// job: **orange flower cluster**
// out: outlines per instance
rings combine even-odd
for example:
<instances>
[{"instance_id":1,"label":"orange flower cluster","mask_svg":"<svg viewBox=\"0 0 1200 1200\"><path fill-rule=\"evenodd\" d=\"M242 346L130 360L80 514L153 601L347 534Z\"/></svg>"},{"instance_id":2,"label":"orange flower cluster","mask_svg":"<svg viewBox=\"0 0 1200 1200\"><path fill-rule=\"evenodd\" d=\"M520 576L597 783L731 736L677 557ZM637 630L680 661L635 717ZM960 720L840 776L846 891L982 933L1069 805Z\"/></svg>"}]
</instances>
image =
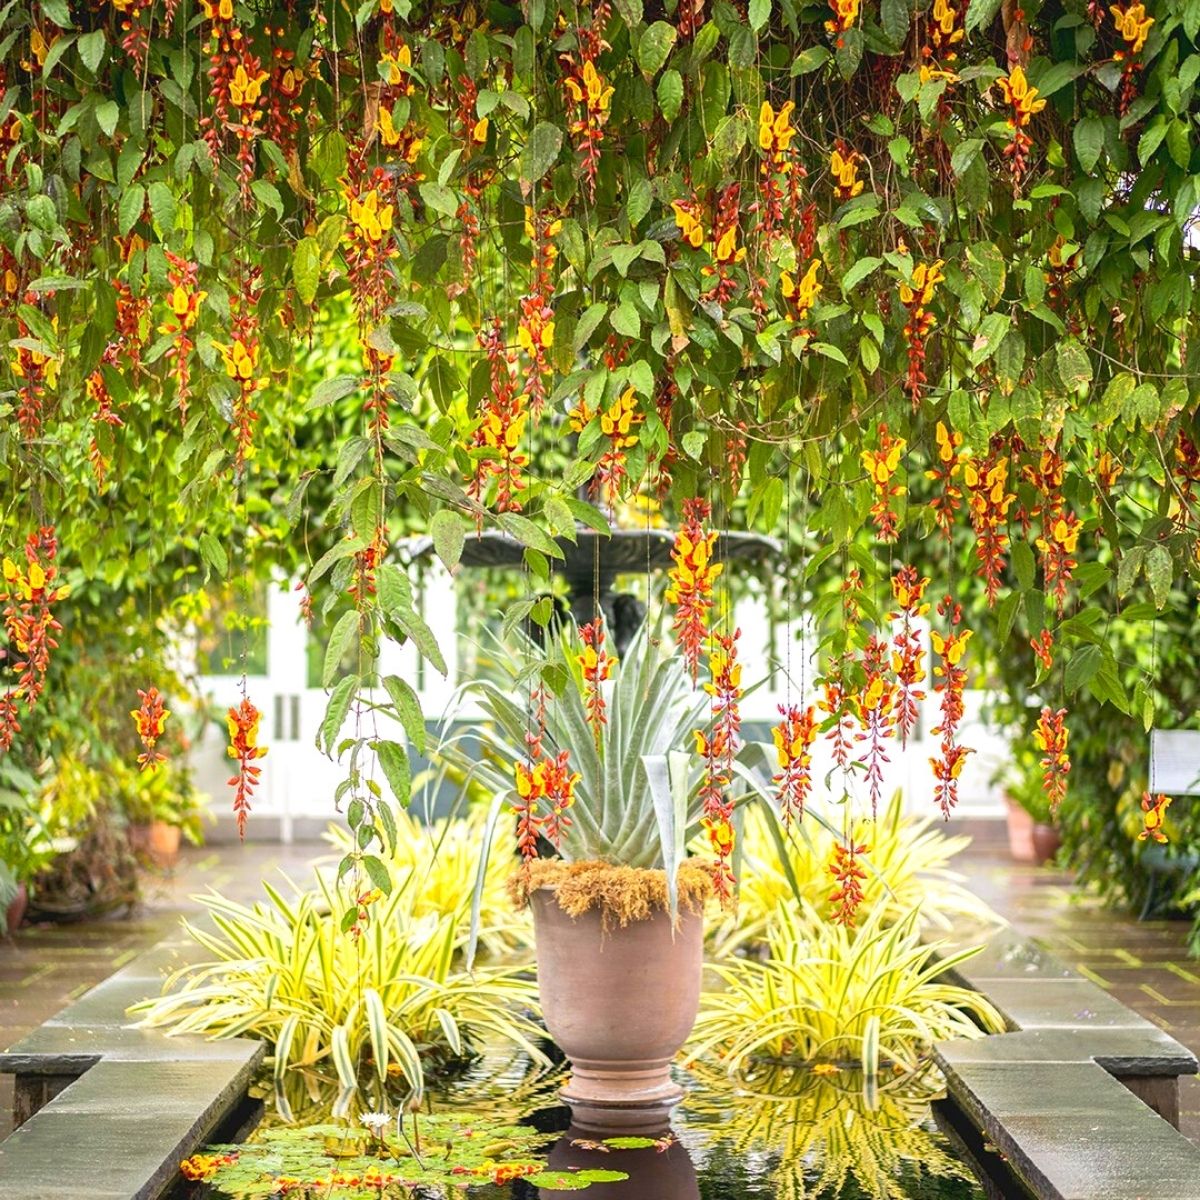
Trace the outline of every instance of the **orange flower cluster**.
<instances>
[{"instance_id":1,"label":"orange flower cluster","mask_svg":"<svg viewBox=\"0 0 1200 1200\"><path fill-rule=\"evenodd\" d=\"M1062 707L1056 711L1043 706L1034 733L1034 743L1042 753L1043 785L1052 813L1056 812L1066 794L1071 764L1068 752L1069 730L1065 725L1066 709Z\"/></svg>"},{"instance_id":2,"label":"orange flower cluster","mask_svg":"<svg viewBox=\"0 0 1200 1200\"><path fill-rule=\"evenodd\" d=\"M830 6L833 12L833 18L825 22L826 31L835 38L835 45L840 49L844 43L843 34L857 23L860 6L860 0L829 0Z\"/></svg>"},{"instance_id":3,"label":"orange flower cluster","mask_svg":"<svg viewBox=\"0 0 1200 1200\"><path fill-rule=\"evenodd\" d=\"M835 843L828 871L836 881L836 888L828 898L832 909L830 918L832 922L850 928L854 927L858 909L863 901L866 873L858 860L860 855L867 854L869 847L864 844L855 845L852 839L849 844Z\"/></svg>"},{"instance_id":4,"label":"orange flower cluster","mask_svg":"<svg viewBox=\"0 0 1200 1200\"><path fill-rule=\"evenodd\" d=\"M934 0L928 24L929 42L921 51L924 58L940 64L953 63L957 57L957 48L964 38L963 18L966 7L965 2L960 10L949 0Z\"/></svg>"},{"instance_id":5,"label":"orange flower cluster","mask_svg":"<svg viewBox=\"0 0 1200 1200\"><path fill-rule=\"evenodd\" d=\"M679 35L686 39L692 38L705 22L704 14L705 0L680 0L676 13Z\"/></svg>"},{"instance_id":6,"label":"orange flower cluster","mask_svg":"<svg viewBox=\"0 0 1200 1200\"><path fill-rule=\"evenodd\" d=\"M16 324L18 336L10 363L11 371L18 381L16 417L21 435L28 441L33 441L40 437L43 429L47 391L53 391L57 386L60 364L58 359L51 354L34 349L23 342L31 341L41 344L25 322L18 316Z\"/></svg>"},{"instance_id":7,"label":"orange flower cluster","mask_svg":"<svg viewBox=\"0 0 1200 1200\"><path fill-rule=\"evenodd\" d=\"M818 279L821 263L819 259L813 259L802 277L796 282L787 271L782 272L780 280L782 293L787 304L793 321L799 324L805 321L821 290L821 285Z\"/></svg>"},{"instance_id":8,"label":"orange flower cluster","mask_svg":"<svg viewBox=\"0 0 1200 1200\"><path fill-rule=\"evenodd\" d=\"M51 653L58 645L54 635L63 628L53 614L53 606L68 595L68 587L57 582L57 542L54 527L42 527L27 538L25 549L26 565L22 566L7 557L3 561L3 582L0 588L4 627L11 647L11 668L18 676L17 683L6 690L0 700L0 752L9 749L16 734L20 731L19 703L29 710L34 708L43 690Z\"/></svg>"},{"instance_id":9,"label":"orange flower cluster","mask_svg":"<svg viewBox=\"0 0 1200 1200\"><path fill-rule=\"evenodd\" d=\"M98 427L120 428L125 424L114 408L105 373L106 367L115 371L122 368L122 359L127 359L130 372L135 383L140 373L143 338L143 318L150 305L149 297L134 297L127 282L119 280L115 284L117 309L114 335L106 345L98 365L85 380L85 394L95 407L90 420ZM89 441L89 457L100 493L104 493L109 464L101 446L98 428Z\"/></svg>"},{"instance_id":10,"label":"orange flower cluster","mask_svg":"<svg viewBox=\"0 0 1200 1200\"><path fill-rule=\"evenodd\" d=\"M892 594L897 607L888 619L902 623L892 642L892 669L896 679L896 726L902 745L906 745L907 737L915 729L919 714L919 705L927 693L918 686L925 681L924 656L919 633L911 623L928 613L929 605L923 601L925 590L930 581L928 577L919 576L915 568L903 565L891 580Z\"/></svg>"},{"instance_id":11,"label":"orange flower cluster","mask_svg":"<svg viewBox=\"0 0 1200 1200\"><path fill-rule=\"evenodd\" d=\"M1043 629L1040 634L1030 639L1030 646L1044 671L1049 672L1053 665L1053 656L1054 644L1053 637L1049 630Z\"/></svg>"},{"instance_id":12,"label":"orange flower cluster","mask_svg":"<svg viewBox=\"0 0 1200 1200\"><path fill-rule=\"evenodd\" d=\"M608 440L608 447L598 460L588 488L594 494L602 490L606 501L611 506L618 499L621 486L627 477L626 451L638 442L637 428L644 423L645 416L640 407L633 387L629 387L605 410L600 413L601 430ZM594 415L582 397L568 415L572 431L578 433L587 427Z\"/></svg>"},{"instance_id":13,"label":"orange flower cluster","mask_svg":"<svg viewBox=\"0 0 1200 1200\"><path fill-rule=\"evenodd\" d=\"M459 76L455 127L462 148L459 160L464 196L455 213L461 227L459 238L460 279L449 286L448 293L453 299L466 293L473 282L478 253L477 243L480 230L479 203L487 178L487 172L463 165L472 163L488 140L489 119L477 117L478 88L470 77L464 74Z\"/></svg>"},{"instance_id":14,"label":"orange flower cluster","mask_svg":"<svg viewBox=\"0 0 1200 1200\"><path fill-rule=\"evenodd\" d=\"M804 806L812 786L812 763L811 750L816 738L819 724L814 705L804 708L794 705L787 706L779 705L781 720L772 730L780 772L773 776L772 782L777 786L781 813L786 827L793 818L799 819L803 816Z\"/></svg>"},{"instance_id":15,"label":"orange flower cluster","mask_svg":"<svg viewBox=\"0 0 1200 1200\"><path fill-rule=\"evenodd\" d=\"M698 213L698 204L694 201L673 201L671 205L674 215L675 223L681 234L683 241L694 249L702 249L705 242L705 233L703 223Z\"/></svg>"},{"instance_id":16,"label":"orange flower cluster","mask_svg":"<svg viewBox=\"0 0 1200 1200\"><path fill-rule=\"evenodd\" d=\"M937 613L948 620L949 632L931 631L931 641L939 662L934 668L934 691L941 696L939 724L930 731L941 738L939 757L930 759L935 779L934 796L946 820L957 802L959 777L971 750L957 742L958 730L964 715L963 695L966 679L966 670L961 664L972 630L959 628L962 620L962 607L947 595L937 606Z\"/></svg>"},{"instance_id":17,"label":"orange flower cluster","mask_svg":"<svg viewBox=\"0 0 1200 1200\"><path fill-rule=\"evenodd\" d=\"M1140 841L1151 839L1159 843L1166 843L1168 839L1164 829L1166 810L1171 803L1171 798L1161 793L1153 796L1148 792L1144 792L1141 801L1141 806L1143 813L1143 828L1137 836Z\"/></svg>"},{"instance_id":18,"label":"orange flower cluster","mask_svg":"<svg viewBox=\"0 0 1200 1200\"><path fill-rule=\"evenodd\" d=\"M1145 5L1139 0L1134 3L1109 6L1116 29L1125 45L1114 53L1114 61L1123 62L1122 88L1118 103L1118 114L1125 116L1136 93L1136 75L1142 68L1142 64L1138 59L1144 47L1150 29L1155 22L1155 18L1147 16Z\"/></svg>"},{"instance_id":19,"label":"orange flower cluster","mask_svg":"<svg viewBox=\"0 0 1200 1200\"><path fill-rule=\"evenodd\" d=\"M268 748L258 743L261 713L244 693L239 705L228 709L227 722L230 744L226 753L238 763L238 773L229 779L228 785L236 788L233 807L240 837L244 838L246 821L250 810L250 799L260 780L261 768L255 763L267 754Z\"/></svg>"},{"instance_id":20,"label":"orange flower cluster","mask_svg":"<svg viewBox=\"0 0 1200 1200\"><path fill-rule=\"evenodd\" d=\"M1124 471L1123 464L1108 450L1098 451L1094 476L1096 483L1103 492L1107 493L1111 491L1117 480Z\"/></svg>"},{"instance_id":21,"label":"orange flower cluster","mask_svg":"<svg viewBox=\"0 0 1200 1200\"><path fill-rule=\"evenodd\" d=\"M383 897L383 891L376 886L358 895L355 900L354 920L349 927L348 932L352 940L357 941L369 927L371 916L371 906Z\"/></svg>"},{"instance_id":22,"label":"orange flower cluster","mask_svg":"<svg viewBox=\"0 0 1200 1200\"><path fill-rule=\"evenodd\" d=\"M266 107L264 87L271 75L262 69L261 60L250 49L243 32L235 17L232 0L201 0L204 18L210 25L208 42L210 91L213 104L212 113L201 118L200 128L214 165L218 165L226 134L232 132L237 140L238 178L244 201L250 198L249 185L255 169L254 142L259 134Z\"/></svg>"},{"instance_id":23,"label":"orange flower cluster","mask_svg":"<svg viewBox=\"0 0 1200 1200\"><path fill-rule=\"evenodd\" d=\"M758 204L760 248L763 255L769 255L772 243L782 224L784 194L779 178L785 179L799 167L791 144L797 132L791 121L796 104L790 100L784 102L777 112L768 101L764 100L760 108L758 131L758 145L764 156L760 165L759 196Z\"/></svg>"},{"instance_id":24,"label":"orange flower cluster","mask_svg":"<svg viewBox=\"0 0 1200 1200\"><path fill-rule=\"evenodd\" d=\"M595 739L599 745L603 726L607 723L606 706L602 688L603 682L610 678L613 668L618 662L617 658L608 654L606 648L606 635L602 618L598 616L579 629L583 649L576 660L580 667L587 690L586 706L588 719L593 728Z\"/></svg>"},{"instance_id":25,"label":"orange flower cluster","mask_svg":"<svg viewBox=\"0 0 1200 1200\"><path fill-rule=\"evenodd\" d=\"M518 848L526 867L537 855L538 835L544 835L557 849L571 824L567 812L574 802L576 787L582 776L570 769L569 752L562 749L555 759L545 758L531 764L519 761L514 762L515 789L517 798L512 810L518 818L517 834ZM549 806L546 812L540 812L542 804Z\"/></svg>"},{"instance_id":26,"label":"orange flower cluster","mask_svg":"<svg viewBox=\"0 0 1200 1200\"><path fill-rule=\"evenodd\" d=\"M468 490L473 499L482 499L490 481L496 480L495 505L498 511L521 511L519 493L525 488L520 475L529 458L519 448L528 417L524 394L517 392L514 376L515 353L506 348L499 318L476 335L490 365L490 392L483 404L479 423L475 431L472 444L477 452L476 470Z\"/></svg>"},{"instance_id":27,"label":"orange flower cluster","mask_svg":"<svg viewBox=\"0 0 1200 1200\"><path fill-rule=\"evenodd\" d=\"M879 440L877 450L863 449L861 453L862 462L869 474L874 488L875 499L870 511L881 542L894 542L898 535L896 512L891 508L891 501L903 495L905 490L903 483L893 483L893 478L900 464L902 456L907 444L905 439L892 437L885 422L879 425Z\"/></svg>"},{"instance_id":28,"label":"orange flower cluster","mask_svg":"<svg viewBox=\"0 0 1200 1200\"><path fill-rule=\"evenodd\" d=\"M1076 552L1081 523L1077 515L1066 510L1062 494L1065 464L1056 449L1049 447L1042 451L1037 468L1026 466L1023 477L1036 488L1039 496L1038 503L1032 515L1041 517L1042 533L1034 542L1041 556L1046 590L1055 597L1057 610L1061 617L1072 573L1078 562L1073 556Z\"/></svg>"},{"instance_id":29,"label":"orange flower cluster","mask_svg":"<svg viewBox=\"0 0 1200 1200\"><path fill-rule=\"evenodd\" d=\"M1016 496L1009 488L1009 457L1001 453L998 445L994 444L985 460L969 459L964 462L964 481L967 490L969 510L976 541L976 553L980 564L978 575L984 579L988 604L992 607L997 599L1009 543L1007 528L1009 510Z\"/></svg>"},{"instance_id":30,"label":"orange flower cluster","mask_svg":"<svg viewBox=\"0 0 1200 1200\"><path fill-rule=\"evenodd\" d=\"M865 182L858 178L859 164L866 160L859 151L850 148L840 139L836 142L830 157L830 170L834 180L835 198L839 201L846 201L860 195L864 189Z\"/></svg>"},{"instance_id":31,"label":"orange flower cluster","mask_svg":"<svg viewBox=\"0 0 1200 1200\"><path fill-rule=\"evenodd\" d=\"M935 522L947 539L951 536L956 514L962 502L962 492L955 481L962 467L961 447L963 443L963 435L957 431L949 429L945 423L939 420L936 426L936 464L925 473L928 479L939 485L940 494L934 497L930 502Z\"/></svg>"},{"instance_id":32,"label":"orange flower cluster","mask_svg":"<svg viewBox=\"0 0 1200 1200\"><path fill-rule=\"evenodd\" d=\"M159 764L166 761L166 756L156 749L157 741L162 734L170 712L165 708L164 699L155 686L145 690L138 689L139 707L130 713L135 723L138 735L144 749L137 759L139 768L143 771L156 769Z\"/></svg>"},{"instance_id":33,"label":"orange flower cluster","mask_svg":"<svg viewBox=\"0 0 1200 1200\"><path fill-rule=\"evenodd\" d=\"M860 730L856 735L856 741L867 743L865 759L867 787L872 809L872 819L876 816L883 783L883 768L890 760L885 748L887 740L895 735L895 704L897 692L896 684L890 673L891 659L888 642L873 635L868 639L863 652L863 666L865 681L857 702Z\"/></svg>"},{"instance_id":34,"label":"orange flower cluster","mask_svg":"<svg viewBox=\"0 0 1200 1200\"><path fill-rule=\"evenodd\" d=\"M531 290L521 301L518 331L518 344L529 360L526 388L531 413L536 418L540 413L546 400L546 381L551 369L548 356L554 341L555 324L551 300L554 290L554 269L558 252L552 239L561 231L562 219L527 205L525 209L525 232L532 249Z\"/></svg>"},{"instance_id":35,"label":"orange flower cluster","mask_svg":"<svg viewBox=\"0 0 1200 1200\"><path fill-rule=\"evenodd\" d=\"M712 235L713 251L713 263L702 268L702 274L715 277L716 281L706 297L718 304L726 304L737 291L737 282L732 273L734 268L742 262L746 255L746 247L738 245L740 183L734 182L721 189L716 198Z\"/></svg>"},{"instance_id":36,"label":"orange flower cluster","mask_svg":"<svg viewBox=\"0 0 1200 1200\"><path fill-rule=\"evenodd\" d=\"M1034 142L1026 131L1033 116L1042 111L1048 102L1043 98L1038 98L1038 89L1028 84L1023 68L1020 64L1014 66L1008 76L1002 77L998 82L1005 104L1010 107L1011 112L1007 122L1012 132L1012 138L1002 153L1010 159L1010 172L1013 180L1014 194L1018 191L1028 165L1028 153Z\"/></svg>"},{"instance_id":37,"label":"orange flower cluster","mask_svg":"<svg viewBox=\"0 0 1200 1200\"><path fill-rule=\"evenodd\" d=\"M697 751L704 760L704 778L699 791L704 813L702 821L717 859L714 869L714 885L717 896L724 903L732 898L735 881L731 861L734 846L733 803L728 797L728 789L732 780L732 765L739 747L742 667L737 658L737 641L741 631L735 629L731 635L720 635L714 638L709 660L710 680L703 686L711 698L711 722L708 732L695 730Z\"/></svg>"},{"instance_id":38,"label":"orange flower cluster","mask_svg":"<svg viewBox=\"0 0 1200 1200\"><path fill-rule=\"evenodd\" d=\"M180 1169L185 1178L191 1181L206 1181L212 1178L219 1168L236 1162L238 1157L237 1153L215 1155L203 1154L194 1155L180 1162Z\"/></svg>"},{"instance_id":39,"label":"orange flower cluster","mask_svg":"<svg viewBox=\"0 0 1200 1200\"><path fill-rule=\"evenodd\" d=\"M299 119L304 111L301 96L305 78L304 72L295 68L295 51L286 44L287 31L283 23L272 28L269 23L263 32L271 39L271 74L265 89L267 104L265 135L279 147L287 160L296 153Z\"/></svg>"},{"instance_id":40,"label":"orange flower cluster","mask_svg":"<svg viewBox=\"0 0 1200 1200\"><path fill-rule=\"evenodd\" d=\"M936 317L926 310L935 297L937 286L946 280L942 270L944 263L941 259L929 263L919 262L915 264L910 281L901 281L899 285L899 297L907 312L903 335L908 351L906 386L915 409L919 404L927 379L924 368L927 337L936 324Z\"/></svg>"},{"instance_id":41,"label":"orange flower cluster","mask_svg":"<svg viewBox=\"0 0 1200 1200\"><path fill-rule=\"evenodd\" d=\"M208 293L198 287L198 265L166 250L166 255L169 265L167 302L171 313L157 329L160 334L172 337L172 344L166 352L166 357L173 362L172 372L174 377L181 424L186 425L190 392L191 355L194 346L192 332L198 320L200 307Z\"/></svg>"},{"instance_id":42,"label":"orange flower cluster","mask_svg":"<svg viewBox=\"0 0 1200 1200\"><path fill-rule=\"evenodd\" d=\"M705 524L711 515L711 504L702 498L692 498L685 501L683 506L684 524L677 534L671 554L674 564L668 573L669 585L665 592L666 601L675 606L673 629L693 680L697 676L702 645L708 633L708 618L713 602L711 593L714 582L723 570L723 565L712 560L717 535L716 531L706 531Z\"/></svg>"},{"instance_id":43,"label":"orange flower cluster","mask_svg":"<svg viewBox=\"0 0 1200 1200\"><path fill-rule=\"evenodd\" d=\"M608 44L602 37L609 12L608 3L599 3L594 9L591 22L577 29L577 55L564 54L559 57L564 70L563 84L567 108L571 114L569 129L577 151L582 154L582 176L589 201L594 201L596 181L604 135L603 130L608 121L614 88L608 84L597 68L596 61Z\"/></svg>"}]
</instances>

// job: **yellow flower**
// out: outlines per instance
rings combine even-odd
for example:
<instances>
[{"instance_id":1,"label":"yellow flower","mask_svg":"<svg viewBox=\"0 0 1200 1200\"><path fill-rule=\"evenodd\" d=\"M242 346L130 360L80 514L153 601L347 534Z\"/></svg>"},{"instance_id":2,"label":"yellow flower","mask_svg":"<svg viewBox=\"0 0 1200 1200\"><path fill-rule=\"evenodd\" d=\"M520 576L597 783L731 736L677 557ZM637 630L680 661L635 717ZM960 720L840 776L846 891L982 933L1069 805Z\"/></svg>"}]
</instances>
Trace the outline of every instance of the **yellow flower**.
<instances>
[{"instance_id":1,"label":"yellow flower","mask_svg":"<svg viewBox=\"0 0 1200 1200\"><path fill-rule=\"evenodd\" d=\"M1031 117L1045 108L1047 101L1043 98L1037 99L1038 88L1029 85L1022 67L1017 64L1007 77L1001 78L998 82L1006 103L1014 109L1013 123L1019 127L1023 127L1028 124Z\"/></svg>"},{"instance_id":2,"label":"yellow flower","mask_svg":"<svg viewBox=\"0 0 1200 1200\"><path fill-rule=\"evenodd\" d=\"M704 232L701 223L691 211L679 202L672 202L671 206L674 212L676 224L683 235L684 240L694 248L700 248L704 241Z\"/></svg>"},{"instance_id":3,"label":"yellow flower","mask_svg":"<svg viewBox=\"0 0 1200 1200\"><path fill-rule=\"evenodd\" d=\"M269 75L265 72L261 72L253 76L248 75L244 67L239 64L229 85L230 99L236 107L250 107L256 105L260 98L262 85L267 79Z\"/></svg>"},{"instance_id":4,"label":"yellow flower","mask_svg":"<svg viewBox=\"0 0 1200 1200\"><path fill-rule=\"evenodd\" d=\"M781 276L781 286L784 297L792 302L794 313L799 320L805 317L812 307L821 291L821 285L817 277L822 263L815 258L810 264L804 276L796 283L788 272L783 272Z\"/></svg>"},{"instance_id":5,"label":"yellow flower","mask_svg":"<svg viewBox=\"0 0 1200 1200\"><path fill-rule=\"evenodd\" d=\"M1117 29L1126 43L1127 51L1130 55L1137 55L1143 48L1150 28L1154 23L1154 18L1146 16L1144 3L1138 2L1123 10L1115 5L1109 7Z\"/></svg>"}]
</instances>

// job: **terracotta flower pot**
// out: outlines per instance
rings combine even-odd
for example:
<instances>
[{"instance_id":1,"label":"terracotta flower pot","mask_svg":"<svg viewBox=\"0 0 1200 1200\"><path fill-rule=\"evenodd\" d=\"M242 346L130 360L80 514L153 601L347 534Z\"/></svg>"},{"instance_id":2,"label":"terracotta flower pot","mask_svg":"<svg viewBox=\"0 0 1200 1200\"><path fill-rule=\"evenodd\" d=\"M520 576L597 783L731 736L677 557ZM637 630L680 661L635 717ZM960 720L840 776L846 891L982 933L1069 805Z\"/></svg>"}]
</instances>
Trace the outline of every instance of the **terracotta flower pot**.
<instances>
[{"instance_id":1,"label":"terracotta flower pot","mask_svg":"<svg viewBox=\"0 0 1200 1200\"><path fill-rule=\"evenodd\" d=\"M130 847L136 855L149 855L150 822L130 822L127 826L127 836Z\"/></svg>"},{"instance_id":2,"label":"terracotta flower pot","mask_svg":"<svg viewBox=\"0 0 1200 1200\"><path fill-rule=\"evenodd\" d=\"M572 1125L549 1152L548 1167L553 1170L574 1171L592 1169L620 1170L629 1176L628 1180L609 1183L592 1183L587 1190L594 1200L629 1200L634 1196L655 1200L700 1200L701 1194L695 1168L685 1146L676 1140L665 1151L655 1148L601 1151L574 1144L595 1139L595 1132ZM539 1188L539 1200L565 1200L573 1191Z\"/></svg>"},{"instance_id":3,"label":"terracotta flower pot","mask_svg":"<svg viewBox=\"0 0 1200 1200\"><path fill-rule=\"evenodd\" d=\"M153 864L161 868L171 868L178 860L181 841L181 831L179 827L160 820L151 821L148 828L145 852Z\"/></svg>"},{"instance_id":4,"label":"terracotta flower pot","mask_svg":"<svg viewBox=\"0 0 1200 1200\"><path fill-rule=\"evenodd\" d=\"M18 930L24 918L28 905L28 892L26 883L22 882L17 885L17 893L7 907L6 914L6 931L10 937Z\"/></svg>"},{"instance_id":5,"label":"terracotta flower pot","mask_svg":"<svg viewBox=\"0 0 1200 1200\"><path fill-rule=\"evenodd\" d=\"M593 910L573 919L560 909L552 889L544 886L533 893L539 990L544 1018L550 1034L571 1061L572 1072L561 1096L571 1106L576 1124L599 1130L665 1129L670 1111L683 1095L670 1076L670 1064L691 1031L698 1012L702 969L703 915L698 912L682 912L675 930L666 910L605 933L600 912Z\"/></svg>"},{"instance_id":6,"label":"terracotta flower pot","mask_svg":"<svg viewBox=\"0 0 1200 1200\"><path fill-rule=\"evenodd\" d=\"M1019 804L1006 794L1005 798L1009 846L1011 857L1018 862L1035 862L1036 858L1033 839L1034 821L1031 815Z\"/></svg>"},{"instance_id":7,"label":"terracotta flower pot","mask_svg":"<svg viewBox=\"0 0 1200 1200\"><path fill-rule=\"evenodd\" d=\"M1055 857L1062 843L1061 835L1055 827L1039 822L1035 822L1032 829L1032 844L1036 863L1045 864L1051 862Z\"/></svg>"}]
</instances>

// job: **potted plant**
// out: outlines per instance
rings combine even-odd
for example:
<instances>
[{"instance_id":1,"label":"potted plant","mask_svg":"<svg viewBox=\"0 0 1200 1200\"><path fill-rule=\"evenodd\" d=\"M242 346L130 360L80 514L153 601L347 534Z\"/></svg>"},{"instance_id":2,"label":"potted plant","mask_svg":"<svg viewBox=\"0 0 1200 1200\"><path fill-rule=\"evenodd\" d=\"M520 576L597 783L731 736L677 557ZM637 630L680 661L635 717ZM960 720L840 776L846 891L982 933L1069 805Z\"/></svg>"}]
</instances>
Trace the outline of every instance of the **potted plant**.
<instances>
[{"instance_id":1,"label":"potted plant","mask_svg":"<svg viewBox=\"0 0 1200 1200\"><path fill-rule=\"evenodd\" d=\"M191 845L199 845L203 839L203 822L210 817L205 799L193 786L187 769L172 761L160 763L152 770L144 771L116 760L110 768L128 823L129 841L134 851L159 868L170 868L177 862L182 841L186 839Z\"/></svg>"},{"instance_id":2,"label":"potted plant","mask_svg":"<svg viewBox=\"0 0 1200 1200\"><path fill-rule=\"evenodd\" d=\"M1017 861L1044 864L1054 859L1061 844L1061 836L1056 826L1044 788L1039 755L1024 741L1015 738L1010 750L1013 757L999 774L1005 800L1010 854Z\"/></svg>"},{"instance_id":3,"label":"potted plant","mask_svg":"<svg viewBox=\"0 0 1200 1200\"><path fill-rule=\"evenodd\" d=\"M0 758L0 907L5 913L4 928L10 936L20 926L28 906L28 883L54 858L54 847L40 813L37 782L32 775L9 760Z\"/></svg>"},{"instance_id":4,"label":"potted plant","mask_svg":"<svg viewBox=\"0 0 1200 1200\"><path fill-rule=\"evenodd\" d=\"M701 825L700 762L682 750L705 723L710 699L687 675L682 660L657 648L643 631L618 664L605 654L602 628L587 625L583 644L569 622L543 656L529 643L525 657L503 663L506 679L473 681L462 695L478 702L484 718L444 739L440 756L493 796L482 858L486 862L498 820L507 812L515 816L522 864L513 877L512 894L533 909L540 995L546 1027L572 1063L572 1074L562 1093L577 1123L599 1129L660 1127L682 1093L670 1076L670 1064L692 1029L699 1007L704 905L713 891L711 866L687 857L685 848ZM533 686L533 702L521 701Z\"/></svg>"}]
</instances>

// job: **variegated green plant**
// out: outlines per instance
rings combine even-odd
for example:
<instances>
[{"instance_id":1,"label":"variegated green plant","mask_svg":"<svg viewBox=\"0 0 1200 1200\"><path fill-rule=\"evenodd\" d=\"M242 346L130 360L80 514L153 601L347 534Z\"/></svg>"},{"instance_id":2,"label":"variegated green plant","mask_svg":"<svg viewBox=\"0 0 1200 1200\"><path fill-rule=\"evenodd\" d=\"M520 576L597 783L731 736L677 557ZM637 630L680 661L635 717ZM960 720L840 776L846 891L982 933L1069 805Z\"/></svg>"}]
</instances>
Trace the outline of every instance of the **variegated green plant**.
<instances>
[{"instance_id":1,"label":"variegated green plant","mask_svg":"<svg viewBox=\"0 0 1200 1200\"><path fill-rule=\"evenodd\" d=\"M737 957L709 967L723 986L706 992L693 1035L693 1058L715 1051L733 1073L753 1062L859 1064L866 1075L874 1076L882 1064L912 1071L919 1069L935 1041L956 1037L977 1037L1004 1029L1001 1017L982 995L942 979L951 968L978 952L978 947L954 952L943 943L922 941L916 908L892 925L883 906L869 911L858 930L828 922L807 904L801 909L783 905L773 920L766 938L767 961Z\"/></svg>"},{"instance_id":2,"label":"variegated green plant","mask_svg":"<svg viewBox=\"0 0 1200 1200\"><path fill-rule=\"evenodd\" d=\"M381 1086L398 1072L414 1094L424 1090L424 1060L433 1054L460 1056L483 1042L499 1040L518 1046L537 1062L546 1061L535 1043L541 1032L522 1012L535 996L533 987L516 966L480 968L469 974L460 968L463 924L454 913L420 912L420 873L412 872L397 879L391 894L370 904L370 919L358 939L345 936L339 916L350 899L319 872L315 888L289 898L265 883L268 900L247 907L214 894L198 897L214 928L186 922L185 928L210 958L182 968L166 982L163 995L132 1007L143 1026L167 1027L171 1034L202 1034L212 1038L259 1037L271 1044L276 1081L292 1068L334 1072L342 1088L354 1088L372 1073Z\"/></svg>"}]
</instances>

